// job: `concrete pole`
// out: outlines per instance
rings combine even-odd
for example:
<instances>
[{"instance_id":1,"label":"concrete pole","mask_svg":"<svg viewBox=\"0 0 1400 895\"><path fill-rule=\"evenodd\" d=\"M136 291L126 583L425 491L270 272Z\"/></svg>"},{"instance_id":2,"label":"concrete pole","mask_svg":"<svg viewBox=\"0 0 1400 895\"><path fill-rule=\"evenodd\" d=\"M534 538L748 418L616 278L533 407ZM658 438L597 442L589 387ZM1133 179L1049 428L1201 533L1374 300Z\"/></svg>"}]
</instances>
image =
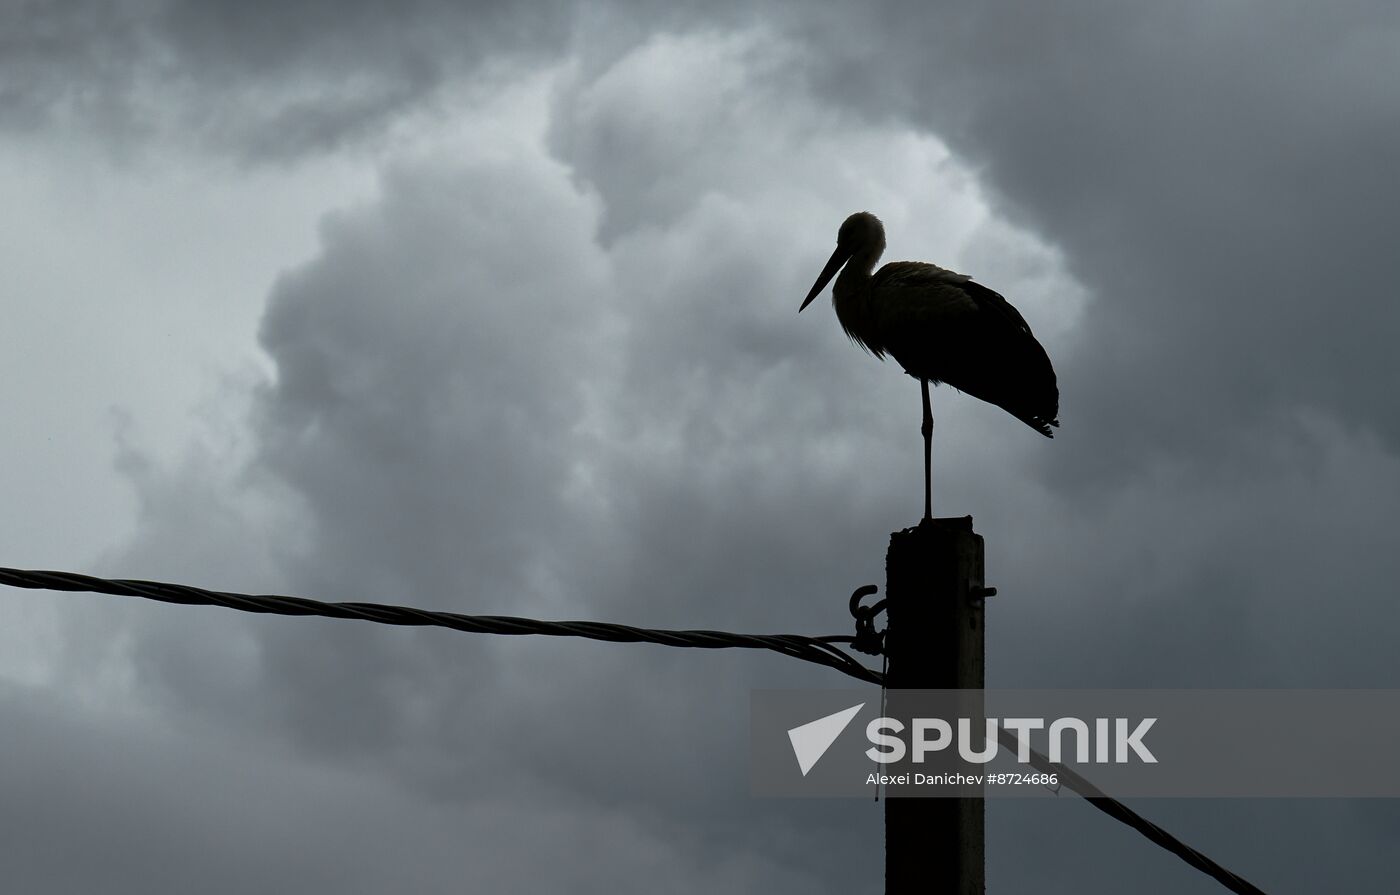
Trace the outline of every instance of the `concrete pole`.
<instances>
[{"instance_id":1,"label":"concrete pole","mask_svg":"<svg viewBox=\"0 0 1400 895\"><path fill-rule=\"evenodd\" d=\"M886 612L887 689L981 690L984 686L984 618L983 605L984 543L973 531L971 517L933 519L892 535L887 557ZM982 895L985 891L984 801L979 798L938 798L888 797L885 806L886 842L886 895ZM982 715L981 692L970 695L962 710Z\"/></svg>"}]
</instances>

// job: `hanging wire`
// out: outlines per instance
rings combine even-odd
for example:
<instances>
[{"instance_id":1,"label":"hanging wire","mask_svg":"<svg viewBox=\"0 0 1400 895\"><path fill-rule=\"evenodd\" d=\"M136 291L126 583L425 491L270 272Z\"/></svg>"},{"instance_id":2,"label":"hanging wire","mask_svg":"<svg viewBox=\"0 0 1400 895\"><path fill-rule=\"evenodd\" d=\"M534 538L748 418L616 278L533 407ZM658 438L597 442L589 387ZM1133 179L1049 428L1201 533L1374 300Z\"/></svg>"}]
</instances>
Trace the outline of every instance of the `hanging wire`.
<instances>
[{"instance_id":1,"label":"hanging wire","mask_svg":"<svg viewBox=\"0 0 1400 895\"><path fill-rule=\"evenodd\" d=\"M851 595L851 611L857 622L856 636L750 635L716 631L648 629L624 625L581 621L544 621L519 617L468 615L373 603L330 603L292 596L244 594L209 590L183 585L132 579L105 579L74 573L0 567L0 584L21 588L129 596L182 605L213 605L253 613L341 618L404 626L437 626L476 634L568 636L611 642L643 642L673 647L711 649L765 649L840 671L861 681L884 686L885 674L866 667L835 645L843 642L864 653L883 654L883 631L874 631L873 619L884 607L884 600L867 607L860 602L879 589L867 584ZM1098 789L1084 777L1031 749L1031 764L1039 770L1059 775L1059 780L1099 810L1140 832L1144 836L1240 895L1264 895L1263 891L1181 841ZM1020 745L1015 735L1003 729L998 735L1001 745L1014 751Z\"/></svg>"},{"instance_id":2,"label":"hanging wire","mask_svg":"<svg viewBox=\"0 0 1400 895\"><path fill-rule=\"evenodd\" d=\"M609 642L642 642L674 647L708 649L742 648L767 650L835 669L864 682L880 683L879 673L866 667L835 645L851 639L843 637L822 638L787 634L755 635L705 630L648 629L625 625L583 621L545 621L509 616L469 615L374 603L331 603L291 596L246 594L208 590L191 586L133 579L105 579L69 572L0 568L0 583L21 588L94 593L136 597L183 605L213 605L253 613L340 618L403 626L436 626L472 633L521 636L531 635L579 637Z\"/></svg>"}]
</instances>

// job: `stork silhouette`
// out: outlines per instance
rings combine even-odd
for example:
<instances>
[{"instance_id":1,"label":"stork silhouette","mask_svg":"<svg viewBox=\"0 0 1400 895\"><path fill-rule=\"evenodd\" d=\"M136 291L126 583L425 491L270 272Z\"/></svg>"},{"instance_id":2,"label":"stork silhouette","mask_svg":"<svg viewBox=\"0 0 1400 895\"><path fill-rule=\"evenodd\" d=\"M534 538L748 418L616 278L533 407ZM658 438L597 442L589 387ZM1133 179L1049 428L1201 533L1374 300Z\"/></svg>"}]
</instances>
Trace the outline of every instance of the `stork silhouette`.
<instances>
[{"instance_id":1,"label":"stork silhouette","mask_svg":"<svg viewBox=\"0 0 1400 895\"><path fill-rule=\"evenodd\" d=\"M924 520L931 520L931 441L933 424L928 383L943 383L1002 408L1046 437L1054 437L1050 427L1058 426L1058 387L1051 362L1020 313L998 293L973 281L971 277L924 262L890 262L871 274L886 246L883 223L870 212L858 212L845 219L838 233L837 246L799 310L810 304L839 270L832 293L837 318L849 338L878 358L890 355L922 385L925 488Z\"/></svg>"}]
</instances>

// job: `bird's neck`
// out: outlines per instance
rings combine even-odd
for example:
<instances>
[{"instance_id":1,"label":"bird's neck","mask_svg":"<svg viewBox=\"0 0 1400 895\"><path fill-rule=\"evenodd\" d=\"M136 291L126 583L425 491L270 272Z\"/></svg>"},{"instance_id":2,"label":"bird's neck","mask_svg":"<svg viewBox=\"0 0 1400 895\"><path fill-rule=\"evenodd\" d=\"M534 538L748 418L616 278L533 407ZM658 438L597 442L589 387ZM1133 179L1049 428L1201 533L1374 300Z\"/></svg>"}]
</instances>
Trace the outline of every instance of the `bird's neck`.
<instances>
[{"instance_id":1,"label":"bird's neck","mask_svg":"<svg viewBox=\"0 0 1400 895\"><path fill-rule=\"evenodd\" d=\"M880 241L859 250L852 255L840 272L833 290L833 295L842 294L849 296L862 295L868 287L874 269L885 248L884 241Z\"/></svg>"},{"instance_id":2,"label":"bird's neck","mask_svg":"<svg viewBox=\"0 0 1400 895\"><path fill-rule=\"evenodd\" d=\"M870 290L873 270L884 248L882 242L854 254L842 270L833 287L833 303L838 319L847 335L879 357L882 349L873 325L870 304Z\"/></svg>"},{"instance_id":3,"label":"bird's neck","mask_svg":"<svg viewBox=\"0 0 1400 895\"><path fill-rule=\"evenodd\" d=\"M840 278L847 279L851 282L864 282L870 278L885 248L885 242L882 238L854 252L840 273Z\"/></svg>"}]
</instances>

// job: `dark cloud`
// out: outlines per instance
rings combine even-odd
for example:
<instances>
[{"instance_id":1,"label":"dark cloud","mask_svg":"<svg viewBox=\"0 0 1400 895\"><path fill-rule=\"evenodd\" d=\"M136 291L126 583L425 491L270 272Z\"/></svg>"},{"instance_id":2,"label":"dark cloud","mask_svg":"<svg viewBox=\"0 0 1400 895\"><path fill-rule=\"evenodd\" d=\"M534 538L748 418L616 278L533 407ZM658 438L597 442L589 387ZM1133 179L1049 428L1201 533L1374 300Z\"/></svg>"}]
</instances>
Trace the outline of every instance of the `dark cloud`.
<instances>
[{"instance_id":1,"label":"dark cloud","mask_svg":"<svg viewBox=\"0 0 1400 895\"><path fill-rule=\"evenodd\" d=\"M479 4L415 0L399 4L299 2L254 9L245 4L188 0L136 0L122 3L10 4L4 14L5 52L0 59L0 123L26 130L58 126L94 131L123 148L154 141L255 162L293 159L381 137L402 117L441 99L438 91L448 80L491 62L537 60L560 48L572 29L567 7L557 3Z\"/></svg>"},{"instance_id":2,"label":"dark cloud","mask_svg":"<svg viewBox=\"0 0 1400 895\"><path fill-rule=\"evenodd\" d=\"M521 72L571 59L587 68L604 67L655 32L719 28L751 21L756 13L744 4L712 4L703 9L657 7L647 2L605 2L585 7L551 0L503 4L430 0L406 0L391 6L359 0L337 3L304 0L262 8L221 0L134 0L53 4L23 0L0 11L5 51L0 59L0 127L25 133L57 127L97 136L120 154L138 153L148 146L176 147L253 164L294 161L341 148L385 144L399 125L414 115L442 116L460 100L452 90L489 91Z\"/></svg>"},{"instance_id":3,"label":"dark cloud","mask_svg":"<svg viewBox=\"0 0 1400 895\"><path fill-rule=\"evenodd\" d=\"M0 122L25 128L41 127L62 114L81 119L121 120L130 113L119 85L129 82L140 61L145 42L140 24L144 8L140 5L100 4L83 5L21 2L8 4L0 12L0 29L5 36L2 67L4 87L0 87Z\"/></svg>"},{"instance_id":4,"label":"dark cloud","mask_svg":"<svg viewBox=\"0 0 1400 895\"><path fill-rule=\"evenodd\" d=\"M24 891L176 892L194 889L215 893L286 887L306 890L366 893L406 888L416 892L459 892L464 885L491 892L533 890L547 878L573 892L626 892L642 880L666 879L668 892L808 889L819 883L814 871L787 867L752 847L709 858L684 839L684 831L609 807L537 800L522 792L457 802L427 802L370 774L293 760L264 744L240 738L198 737L196 724L174 735L141 719L111 715L7 687L0 690L0 712L11 725L0 780L6 836L0 837L6 885Z\"/></svg>"},{"instance_id":5,"label":"dark cloud","mask_svg":"<svg viewBox=\"0 0 1400 895\"><path fill-rule=\"evenodd\" d=\"M282 279L263 325L263 344L278 363L277 381L261 398L262 467L295 489L308 511L308 551L291 559L294 584L307 591L378 600L408 593L437 606L478 609L503 605L500 594L525 594L547 605L559 585L554 552L539 547L568 517L558 498L570 475L569 437L582 411L580 384L605 348L578 295L606 272L586 238L592 227L588 206L528 166L481 164L457 173L422 171L392 175L385 183L385 201L373 211L346 215L326 227L326 252L314 264ZM286 721L317 739L379 746L413 705L393 683L370 697L342 692L336 682L377 654L382 660L369 679L430 678L438 653L406 640L389 647L374 631L334 634L355 647L311 654L301 631L274 639L266 655L271 677L301 680L313 689L295 702ZM522 234L552 249L548 265L533 263L536 248ZM459 673L482 669L471 661Z\"/></svg>"},{"instance_id":6,"label":"dark cloud","mask_svg":"<svg viewBox=\"0 0 1400 895\"><path fill-rule=\"evenodd\" d=\"M813 547L846 536L878 556L884 538L874 497L857 493L841 514L829 510L849 476L829 457L892 453L896 442L829 426L841 393L839 367L794 362L800 342L840 346L829 318L797 330L785 261L764 264L749 250L776 233L793 186L775 186L774 212L755 221L730 197L669 207L666 228L635 226L599 247L599 199L537 146L513 157L422 161L387 174L379 201L330 219L318 257L278 282L261 332L276 367L276 379L257 397L255 479L295 495L296 518L269 533L289 591L328 598L387 600L468 611L625 620L636 624L782 630L817 609L816 630L846 629L844 598L853 587L844 552ZM189 671L197 655L181 639L210 637L207 630L138 634L143 684L168 711L262 731L309 759L368 767L432 799L457 803L517 792L595 815L618 805L675 835L674 865L702 859L726 867L737 854L769 854L785 877L841 873L846 856L878 848L877 816L855 833L846 828L848 805L802 808L802 835L789 831L796 805L754 806L744 794L744 693L759 672L768 684L811 681L810 673L776 657L671 653L654 648L468 638L340 624L271 622L251 628L255 649L228 682ZM752 91L738 123L747 127L780 101L779 92ZM671 50L702 63L731 42L706 38ZM633 94L615 85L597 119L615 122ZM920 164L919 147L882 150L898 166ZM740 190L757 179L737 169L723 189ZM830 517L829 526L793 526L793 507L801 517ZM717 73L694 63L684 75L698 84ZM721 172L722 146L703 168ZM872 475L865 490L896 487ZM646 68L628 76L644 88Z\"/></svg>"},{"instance_id":7,"label":"dark cloud","mask_svg":"<svg viewBox=\"0 0 1400 895\"><path fill-rule=\"evenodd\" d=\"M123 457L147 510L129 561L165 562L187 580L240 575L232 553L279 591L484 612L764 631L842 631L845 594L880 578L886 535L918 512L917 387L849 346L825 307L794 315L845 214L865 206L885 216L899 255L961 265L1018 302L1046 340L1061 372L1065 426L1054 444L1033 443L1000 414L940 389L935 482L939 507L975 514L990 550L992 682L1012 686L1373 686L1392 682L1389 513L1399 496L1386 343L1396 324L1382 259L1395 197L1394 19L1293 7L778 6L710 21L613 5L567 15L541 5L495 13L422 3L405 8L297 3L258 17L231 3L130 6L95 19L49 12L24 20L4 114L28 127L89 107L129 122L164 114L252 159L313 153L363 136L465 84L486 57L562 66L535 132L502 150L485 145L393 165L375 202L328 218L319 254L273 288L261 337L276 374L256 396L248 477L220 488L255 492L284 508L259 531L260 549L236 543L248 520L197 483L212 463L164 472ZM756 804L743 792L746 689L840 682L774 657L452 635L313 621L193 621L132 624L137 689L165 716L276 746L296 761L373 778L423 809L398 816L415 829L481 803L489 820L554 848L599 836L578 862L502 861L544 885L575 890L671 879L744 890L871 889L881 863L877 806ZM1215 886L1076 802L994 804L994 884L1205 893ZM1344 806L1164 803L1150 813L1263 884L1293 882L1311 836L1327 839L1332 871L1373 886L1390 818ZM497 856L498 840L466 841L460 854ZM328 817L353 811L328 797Z\"/></svg>"},{"instance_id":8,"label":"dark cloud","mask_svg":"<svg viewBox=\"0 0 1400 895\"><path fill-rule=\"evenodd\" d=\"M1353 7L1347 15L1299 4L1124 6L1073 4L1031 9L1006 3L930 11L895 3L859 13L863 21L902 23L879 31L858 27L834 6L809 29L826 51L812 76L834 99L871 112L898 115L936 130L977 168L1005 205L1066 252L1072 270L1098 297L1078 336L1083 349L1061 360L1067 437L1076 454L1095 461L1067 464L1054 473L1066 487L1080 487L1164 455L1214 457L1231 430L1246 429L1257 439L1280 438L1279 413L1311 406L1396 444L1398 416L1385 411L1398 380L1386 346L1400 323L1389 285L1387 239L1396 229L1397 181L1383 174L1400 149L1400 124L1385 86L1400 78L1396 13L1383 5ZM865 62L878 46L883 62L877 69Z\"/></svg>"}]
</instances>

